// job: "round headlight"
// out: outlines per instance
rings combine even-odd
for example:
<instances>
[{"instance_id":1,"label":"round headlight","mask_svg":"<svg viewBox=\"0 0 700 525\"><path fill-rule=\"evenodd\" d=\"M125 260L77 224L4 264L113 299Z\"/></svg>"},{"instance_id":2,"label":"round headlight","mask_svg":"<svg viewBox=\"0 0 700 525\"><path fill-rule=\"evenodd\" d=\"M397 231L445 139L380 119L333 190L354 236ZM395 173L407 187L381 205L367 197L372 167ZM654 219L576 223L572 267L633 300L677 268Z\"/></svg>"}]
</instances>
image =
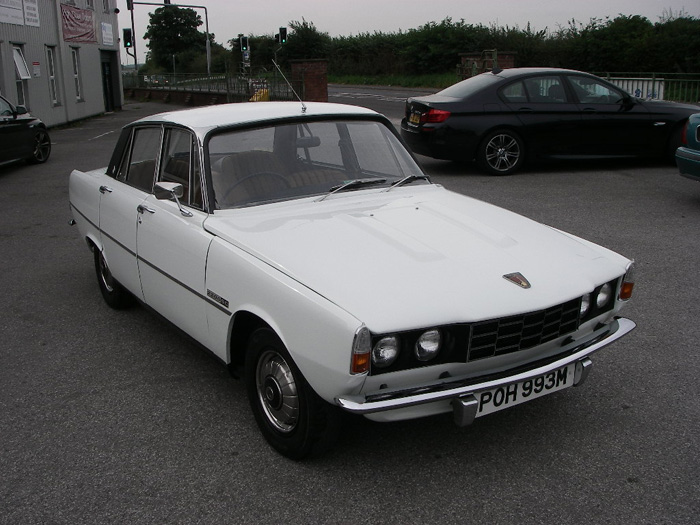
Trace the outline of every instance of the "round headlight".
<instances>
[{"instance_id":1,"label":"round headlight","mask_svg":"<svg viewBox=\"0 0 700 525\"><path fill-rule=\"evenodd\" d=\"M415 357L420 361L428 361L434 358L439 353L441 341L441 333L436 329L425 331L418 339L415 346Z\"/></svg>"},{"instance_id":2,"label":"round headlight","mask_svg":"<svg viewBox=\"0 0 700 525\"><path fill-rule=\"evenodd\" d=\"M387 367L394 363L394 362L398 356L399 350L399 344L398 339L394 336L389 336L381 339L375 344L372 350L372 364L379 368Z\"/></svg>"},{"instance_id":3,"label":"round headlight","mask_svg":"<svg viewBox=\"0 0 700 525\"><path fill-rule=\"evenodd\" d=\"M608 303L612 296L612 288L609 283L607 283L601 287L596 298L596 304L598 308L602 308Z\"/></svg>"},{"instance_id":4,"label":"round headlight","mask_svg":"<svg viewBox=\"0 0 700 525\"><path fill-rule=\"evenodd\" d=\"M580 317L585 317L585 315L589 312L590 308L591 294L585 294L582 298L581 302L580 313Z\"/></svg>"}]
</instances>

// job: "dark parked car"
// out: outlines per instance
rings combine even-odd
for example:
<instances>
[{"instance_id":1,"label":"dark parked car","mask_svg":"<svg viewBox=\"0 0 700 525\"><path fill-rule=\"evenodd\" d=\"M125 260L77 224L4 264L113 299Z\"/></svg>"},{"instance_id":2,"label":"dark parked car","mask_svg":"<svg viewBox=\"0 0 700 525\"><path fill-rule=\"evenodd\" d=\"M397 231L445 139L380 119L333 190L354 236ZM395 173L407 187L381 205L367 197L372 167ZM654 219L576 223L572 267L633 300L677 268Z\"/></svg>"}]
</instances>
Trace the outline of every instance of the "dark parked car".
<instances>
[{"instance_id":1,"label":"dark parked car","mask_svg":"<svg viewBox=\"0 0 700 525\"><path fill-rule=\"evenodd\" d=\"M549 68L515 68L484 73L465 80L433 95L407 99L405 117L402 121L401 134L414 152L434 158L462 161L476 161L486 172L497 175L510 174L521 168L525 161L540 158L587 158L652 156L672 158L681 141L681 131L689 116L698 111L697 106L661 101L646 101L631 96L614 85L596 76L578 71Z\"/></svg>"},{"instance_id":2,"label":"dark parked car","mask_svg":"<svg viewBox=\"0 0 700 525\"><path fill-rule=\"evenodd\" d=\"M700 112L690 117L682 135L682 146L678 148L675 155L677 165L681 175L695 180L700 181Z\"/></svg>"},{"instance_id":3,"label":"dark parked car","mask_svg":"<svg viewBox=\"0 0 700 525\"><path fill-rule=\"evenodd\" d=\"M23 159L30 163L36 164L45 162L49 157L51 150L51 142L45 124L40 120L30 115L24 106L15 106L0 95L0 164Z\"/></svg>"}]
</instances>

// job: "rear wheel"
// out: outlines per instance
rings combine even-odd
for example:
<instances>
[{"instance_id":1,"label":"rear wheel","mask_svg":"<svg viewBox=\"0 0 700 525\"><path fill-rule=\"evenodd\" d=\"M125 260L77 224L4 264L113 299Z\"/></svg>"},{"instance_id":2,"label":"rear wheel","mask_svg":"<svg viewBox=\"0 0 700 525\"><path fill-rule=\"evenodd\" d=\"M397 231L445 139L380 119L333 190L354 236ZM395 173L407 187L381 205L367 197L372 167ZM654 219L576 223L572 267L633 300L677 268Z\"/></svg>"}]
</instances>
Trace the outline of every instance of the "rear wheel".
<instances>
[{"instance_id":1,"label":"rear wheel","mask_svg":"<svg viewBox=\"0 0 700 525\"><path fill-rule=\"evenodd\" d=\"M333 444L339 431L340 419L339 409L328 404L315 393L305 380L278 336L268 328L260 328L251 335L248 345L246 357L246 379L249 402L259 427L268 443L280 453L292 459L301 459L307 456L323 452Z\"/></svg>"},{"instance_id":2,"label":"rear wheel","mask_svg":"<svg viewBox=\"0 0 700 525\"><path fill-rule=\"evenodd\" d=\"M51 143L50 138L46 130L42 129L39 129L35 132L34 137L33 150L31 156L27 158L27 162L34 164L38 164L46 162L50 156L51 148Z\"/></svg>"},{"instance_id":3,"label":"rear wheel","mask_svg":"<svg viewBox=\"0 0 700 525\"><path fill-rule=\"evenodd\" d=\"M106 303L111 307L115 309L121 309L126 308L132 305L134 300L133 296L114 279L101 251L98 248L94 247L95 266L99 288Z\"/></svg>"},{"instance_id":4,"label":"rear wheel","mask_svg":"<svg viewBox=\"0 0 700 525\"><path fill-rule=\"evenodd\" d=\"M523 142L517 134L508 130L498 130L487 135L480 145L477 154L477 161L481 168L490 174L495 175L508 175L513 173L519 169L523 164L525 151Z\"/></svg>"}]
</instances>

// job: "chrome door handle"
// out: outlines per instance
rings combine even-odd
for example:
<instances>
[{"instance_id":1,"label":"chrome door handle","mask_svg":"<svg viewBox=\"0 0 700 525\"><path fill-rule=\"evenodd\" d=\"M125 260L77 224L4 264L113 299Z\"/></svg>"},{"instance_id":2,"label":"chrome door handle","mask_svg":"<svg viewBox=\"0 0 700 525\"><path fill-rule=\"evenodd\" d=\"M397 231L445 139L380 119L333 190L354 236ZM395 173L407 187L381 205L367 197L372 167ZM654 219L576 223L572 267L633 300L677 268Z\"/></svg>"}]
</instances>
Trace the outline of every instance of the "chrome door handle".
<instances>
[{"instance_id":1,"label":"chrome door handle","mask_svg":"<svg viewBox=\"0 0 700 525\"><path fill-rule=\"evenodd\" d=\"M142 204L141 204L137 206L137 211L142 214L145 212L147 212L153 214L154 214L156 210L152 208L150 208Z\"/></svg>"},{"instance_id":2,"label":"chrome door handle","mask_svg":"<svg viewBox=\"0 0 700 525\"><path fill-rule=\"evenodd\" d=\"M104 194L107 193L111 193L113 190L109 187L105 185L103 185L99 187L99 189L100 193Z\"/></svg>"}]
</instances>

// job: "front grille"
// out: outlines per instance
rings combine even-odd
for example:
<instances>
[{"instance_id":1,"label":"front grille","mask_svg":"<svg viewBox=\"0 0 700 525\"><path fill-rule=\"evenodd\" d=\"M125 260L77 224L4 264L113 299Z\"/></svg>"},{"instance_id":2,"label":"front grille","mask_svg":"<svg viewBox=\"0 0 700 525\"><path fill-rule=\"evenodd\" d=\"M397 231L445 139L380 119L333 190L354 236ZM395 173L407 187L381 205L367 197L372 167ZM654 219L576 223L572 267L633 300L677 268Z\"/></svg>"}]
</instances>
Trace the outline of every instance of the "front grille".
<instances>
[{"instance_id":1,"label":"front grille","mask_svg":"<svg viewBox=\"0 0 700 525\"><path fill-rule=\"evenodd\" d=\"M468 348L468 362L480 359L502 355L534 347L575 331L578 327L579 323L580 297L566 303L543 310L535 312L471 324Z\"/></svg>"}]
</instances>

